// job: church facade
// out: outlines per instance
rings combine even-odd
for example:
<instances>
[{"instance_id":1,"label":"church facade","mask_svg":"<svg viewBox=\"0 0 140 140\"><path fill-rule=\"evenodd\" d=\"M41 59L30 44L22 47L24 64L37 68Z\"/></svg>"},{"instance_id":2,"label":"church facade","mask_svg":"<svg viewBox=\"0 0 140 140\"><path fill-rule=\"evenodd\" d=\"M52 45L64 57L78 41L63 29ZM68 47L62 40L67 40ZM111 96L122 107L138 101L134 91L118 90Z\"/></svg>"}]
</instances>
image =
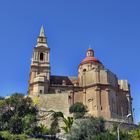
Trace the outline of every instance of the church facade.
<instances>
[{"instance_id":1,"label":"church facade","mask_svg":"<svg viewBox=\"0 0 140 140\"><path fill-rule=\"evenodd\" d=\"M65 116L69 116L69 107L73 104L77 102L81 102L87 106L88 114L92 116L96 116L97 117L102 116L104 119L109 120L119 121L125 118L128 114L132 114L132 100L130 92L130 86L127 80L118 80L117 76L109 70L105 68L103 64L94 56L94 51L91 47L87 50L85 59L80 62L78 68L78 77L61 76L51 75L50 56L50 49L47 43L47 39L45 36L43 26L41 28L39 36L37 40L37 44L34 48L31 63L29 80L28 93L30 96L35 97L37 96L39 99L40 104L39 104L41 108L46 108L47 110L62 111ZM129 119L129 123L133 123L133 115Z\"/></svg>"}]
</instances>

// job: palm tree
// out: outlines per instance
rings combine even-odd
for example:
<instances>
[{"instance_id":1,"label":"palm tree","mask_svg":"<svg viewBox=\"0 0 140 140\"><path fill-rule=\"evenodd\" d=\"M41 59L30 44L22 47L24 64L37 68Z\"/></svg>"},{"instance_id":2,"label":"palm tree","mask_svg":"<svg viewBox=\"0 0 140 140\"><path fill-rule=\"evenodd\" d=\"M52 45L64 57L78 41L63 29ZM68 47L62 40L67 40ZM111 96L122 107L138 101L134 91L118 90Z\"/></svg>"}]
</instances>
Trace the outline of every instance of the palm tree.
<instances>
[{"instance_id":1,"label":"palm tree","mask_svg":"<svg viewBox=\"0 0 140 140\"><path fill-rule=\"evenodd\" d=\"M66 132L64 133L68 133L70 130L73 124L74 119L72 118L74 117L66 117L68 118L64 118L63 121L65 125L64 127L60 127Z\"/></svg>"}]
</instances>

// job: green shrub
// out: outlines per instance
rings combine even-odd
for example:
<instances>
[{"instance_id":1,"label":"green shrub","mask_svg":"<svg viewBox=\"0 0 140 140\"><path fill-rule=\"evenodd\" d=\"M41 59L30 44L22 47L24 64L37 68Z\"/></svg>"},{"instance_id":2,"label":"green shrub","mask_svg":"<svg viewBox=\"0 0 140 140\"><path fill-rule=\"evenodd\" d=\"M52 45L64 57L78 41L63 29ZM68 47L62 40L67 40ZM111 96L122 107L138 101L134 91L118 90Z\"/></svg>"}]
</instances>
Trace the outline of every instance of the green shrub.
<instances>
[{"instance_id":1,"label":"green shrub","mask_svg":"<svg viewBox=\"0 0 140 140\"><path fill-rule=\"evenodd\" d=\"M24 134L16 135L11 134L7 131L2 131L1 133L0 131L0 135L3 139L4 137L4 140L17 140L18 139L23 140L27 140L28 137Z\"/></svg>"},{"instance_id":2,"label":"green shrub","mask_svg":"<svg viewBox=\"0 0 140 140\"><path fill-rule=\"evenodd\" d=\"M36 126L32 129L34 130L30 130L33 131L30 133L35 134L45 134L45 135L49 133L49 130L45 125L41 124L38 126Z\"/></svg>"},{"instance_id":3,"label":"green shrub","mask_svg":"<svg viewBox=\"0 0 140 140\"><path fill-rule=\"evenodd\" d=\"M15 135L11 134L7 131L1 131L0 134L0 140L18 140L16 139L23 140L43 140L43 139L29 138L27 135L23 134Z\"/></svg>"},{"instance_id":4,"label":"green shrub","mask_svg":"<svg viewBox=\"0 0 140 140\"><path fill-rule=\"evenodd\" d=\"M138 128L134 130L130 133L132 133L132 140L140 140L140 128L138 126Z\"/></svg>"},{"instance_id":5,"label":"green shrub","mask_svg":"<svg viewBox=\"0 0 140 140\"><path fill-rule=\"evenodd\" d=\"M85 114L87 112L87 108L84 104L83 106L83 103L77 102L78 103L74 103L74 104L70 106L69 111L70 113L74 113L74 118L78 119L76 118L82 118Z\"/></svg>"},{"instance_id":6,"label":"green shrub","mask_svg":"<svg viewBox=\"0 0 140 140\"><path fill-rule=\"evenodd\" d=\"M100 133L96 135L94 135L90 138L86 140L116 140L116 135L114 135L107 131L107 132Z\"/></svg>"}]
</instances>

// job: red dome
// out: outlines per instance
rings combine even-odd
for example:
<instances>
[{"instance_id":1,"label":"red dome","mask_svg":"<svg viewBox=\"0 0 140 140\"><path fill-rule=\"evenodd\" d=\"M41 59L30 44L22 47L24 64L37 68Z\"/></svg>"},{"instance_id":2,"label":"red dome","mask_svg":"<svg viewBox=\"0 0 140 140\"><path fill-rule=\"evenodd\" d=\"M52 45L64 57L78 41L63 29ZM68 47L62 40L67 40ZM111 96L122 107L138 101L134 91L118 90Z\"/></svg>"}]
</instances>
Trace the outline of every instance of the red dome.
<instances>
[{"instance_id":1,"label":"red dome","mask_svg":"<svg viewBox=\"0 0 140 140\"><path fill-rule=\"evenodd\" d=\"M100 61L94 57L88 57L88 56L80 63L83 64L93 62L100 63Z\"/></svg>"}]
</instances>

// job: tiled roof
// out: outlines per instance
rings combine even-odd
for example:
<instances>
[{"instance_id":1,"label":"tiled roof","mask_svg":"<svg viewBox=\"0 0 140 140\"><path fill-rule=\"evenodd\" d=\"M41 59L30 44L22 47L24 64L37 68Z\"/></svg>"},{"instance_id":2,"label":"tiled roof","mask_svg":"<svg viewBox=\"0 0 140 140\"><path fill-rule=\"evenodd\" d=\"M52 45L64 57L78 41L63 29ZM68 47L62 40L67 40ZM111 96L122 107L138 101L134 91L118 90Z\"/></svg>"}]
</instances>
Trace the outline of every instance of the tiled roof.
<instances>
[{"instance_id":1,"label":"tiled roof","mask_svg":"<svg viewBox=\"0 0 140 140\"><path fill-rule=\"evenodd\" d=\"M100 62L97 58L93 57L89 57L87 56L81 63L81 64L90 63L88 62L93 62L100 63Z\"/></svg>"},{"instance_id":2,"label":"tiled roof","mask_svg":"<svg viewBox=\"0 0 140 140\"><path fill-rule=\"evenodd\" d=\"M50 77L50 84L57 85L62 85L63 81L65 81L66 85L74 85L77 81L77 77L73 77L63 76L54 76L54 75Z\"/></svg>"}]
</instances>

